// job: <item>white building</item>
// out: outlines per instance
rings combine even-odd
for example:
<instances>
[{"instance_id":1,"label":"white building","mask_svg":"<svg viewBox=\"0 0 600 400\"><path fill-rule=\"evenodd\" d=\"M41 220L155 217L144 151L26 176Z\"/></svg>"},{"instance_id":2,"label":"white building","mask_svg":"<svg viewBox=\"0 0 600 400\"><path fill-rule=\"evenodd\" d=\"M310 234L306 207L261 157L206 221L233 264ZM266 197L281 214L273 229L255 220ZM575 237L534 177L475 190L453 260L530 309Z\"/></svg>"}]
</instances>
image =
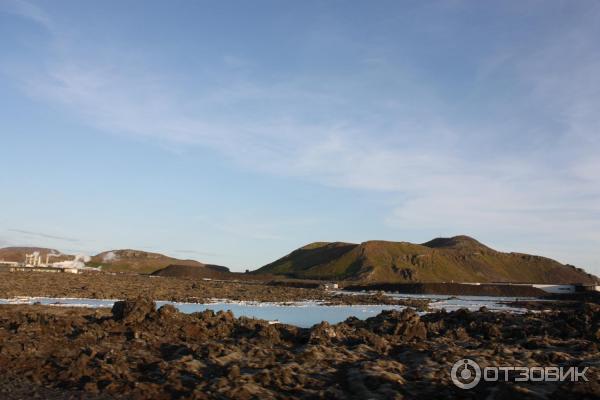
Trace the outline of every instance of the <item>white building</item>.
<instances>
[{"instance_id":1,"label":"white building","mask_svg":"<svg viewBox=\"0 0 600 400\"><path fill-rule=\"evenodd\" d=\"M575 285L548 284L534 284L530 286L540 289L546 292L555 294L566 293L573 293L577 290Z\"/></svg>"}]
</instances>

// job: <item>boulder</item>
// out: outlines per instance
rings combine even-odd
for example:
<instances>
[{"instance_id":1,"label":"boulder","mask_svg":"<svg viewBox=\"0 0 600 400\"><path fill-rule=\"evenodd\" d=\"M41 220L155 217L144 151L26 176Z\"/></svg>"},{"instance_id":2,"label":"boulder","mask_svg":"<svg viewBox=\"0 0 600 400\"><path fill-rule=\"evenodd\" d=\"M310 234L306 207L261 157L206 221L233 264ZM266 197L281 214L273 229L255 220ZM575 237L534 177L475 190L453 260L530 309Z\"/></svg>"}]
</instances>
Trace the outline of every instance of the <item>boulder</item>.
<instances>
[{"instance_id":1,"label":"boulder","mask_svg":"<svg viewBox=\"0 0 600 400\"><path fill-rule=\"evenodd\" d=\"M117 301L113 306L111 311L114 320L129 323L139 323L145 320L148 315L156 313L156 307L154 301L148 298L143 297L139 297L132 300Z\"/></svg>"}]
</instances>

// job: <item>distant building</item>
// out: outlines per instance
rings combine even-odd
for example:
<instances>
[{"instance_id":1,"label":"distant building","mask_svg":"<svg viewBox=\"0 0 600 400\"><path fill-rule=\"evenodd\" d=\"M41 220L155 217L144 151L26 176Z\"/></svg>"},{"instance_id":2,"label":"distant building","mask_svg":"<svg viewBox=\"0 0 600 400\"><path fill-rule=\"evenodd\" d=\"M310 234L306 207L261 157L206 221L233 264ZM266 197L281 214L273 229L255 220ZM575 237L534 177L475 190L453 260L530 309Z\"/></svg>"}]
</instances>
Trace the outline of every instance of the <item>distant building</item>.
<instances>
[{"instance_id":1,"label":"distant building","mask_svg":"<svg viewBox=\"0 0 600 400\"><path fill-rule=\"evenodd\" d=\"M514 286L524 286L536 288L548 293L557 294L563 294L574 293L578 291L584 291L583 287L589 288L585 290L599 290L592 287L599 287L594 285L572 284L543 284L521 283L499 282L483 283L463 283L461 284L478 285L491 285Z\"/></svg>"},{"instance_id":2,"label":"distant building","mask_svg":"<svg viewBox=\"0 0 600 400\"><path fill-rule=\"evenodd\" d=\"M10 266L18 266L19 264L18 262L8 261L0 260L0 266L5 266L3 267Z\"/></svg>"},{"instance_id":3,"label":"distant building","mask_svg":"<svg viewBox=\"0 0 600 400\"><path fill-rule=\"evenodd\" d=\"M557 285L549 284L534 284L530 286L540 289L546 292L555 294L566 293L574 293L576 290L576 285L561 285L555 284Z\"/></svg>"},{"instance_id":4,"label":"distant building","mask_svg":"<svg viewBox=\"0 0 600 400\"><path fill-rule=\"evenodd\" d=\"M320 285L320 288L326 290L334 290L339 288L339 285L336 283L325 283Z\"/></svg>"}]
</instances>

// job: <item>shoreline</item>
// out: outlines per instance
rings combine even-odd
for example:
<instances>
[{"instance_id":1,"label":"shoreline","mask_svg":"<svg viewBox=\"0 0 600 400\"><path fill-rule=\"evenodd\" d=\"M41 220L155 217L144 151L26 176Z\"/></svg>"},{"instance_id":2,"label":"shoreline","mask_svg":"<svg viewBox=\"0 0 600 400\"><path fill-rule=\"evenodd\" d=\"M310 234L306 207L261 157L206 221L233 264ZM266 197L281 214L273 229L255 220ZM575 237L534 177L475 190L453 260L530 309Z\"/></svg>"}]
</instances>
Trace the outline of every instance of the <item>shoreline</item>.
<instances>
[{"instance_id":1,"label":"shoreline","mask_svg":"<svg viewBox=\"0 0 600 400\"><path fill-rule=\"evenodd\" d=\"M325 321L329 323L338 323L347 318L357 318L363 320L385 310L395 310L400 311L407 308L416 309L419 315L423 315L444 310L451 312L462 308L474 311L484 308L494 312L525 313L534 308L526 306L531 303L535 303L535 299L503 298L486 298L465 296L457 297L437 296L433 297L414 299L397 299L397 304L358 304L332 303L322 300L316 300L289 302L267 302L243 300L243 301L219 298L210 299L206 302L197 303L157 300L152 300L157 307L168 304L187 314L208 310L233 312L234 316L261 319L307 328ZM95 309L102 308L110 308L121 299L66 298L22 296L14 299L0 299L0 304L12 306L27 305L62 307L78 307ZM547 303L544 309L549 308Z\"/></svg>"},{"instance_id":2,"label":"shoreline","mask_svg":"<svg viewBox=\"0 0 600 400\"><path fill-rule=\"evenodd\" d=\"M106 299L126 299L142 295L167 301L191 303L204 303L215 298L224 298L234 301L278 302L323 301L329 304L380 304L413 306L421 308L427 305L422 300L399 300L376 294L366 294L358 296L343 295L318 288L294 288L279 286L271 286L267 282L207 281L201 279L157 278L141 275L79 274L48 274L37 272L18 273L0 272L0 292L4 298L13 298L22 296L37 297Z\"/></svg>"},{"instance_id":3,"label":"shoreline","mask_svg":"<svg viewBox=\"0 0 600 400\"><path fill-rule=\"evenodd\" d=\"M202 302L212 298L226 298L234 300L268 301L285 302L316 300L328 300L332 302L354 302L358 299L365 304L369 304L391 301L378 295L379 290L390 293L409 294L463 296L517 297L546 297L550 294L536 288L516 285L498 285L488 284L476 285L449 283L381 284L360 284L349 282L341 282L340 288L349 293L325 289L313 282L309 284L302 281L215 280L193 279L174 277L157 277L149 275L92 273L74 274L48 274L40 272L0 272L0 293L4 293L3 297L33 296L38 297L47 296L51 297L126 298L144 294L169 301ZM349 298L351 292L353 297Z\"/></svg>"},{"instance_id":4,"label":"shoreline","mask_svg":"<svg viewBox=\"0 0 600 400\"><path fill-rule=\"evenodd\" d=\"M400 294L435 294L439 295L472 296L509 297L543 297L549 294L540 289L529 286L496 284L490 283L475 284L455 283L373 283L371 284L357 284L344 286L344 289L349 291L378 290L389 292L397 292Z\"/></svg>"},{"instance_id":5,"label":"shoreline","mask_svg":"<svg viewBox=\"0 0 600 400\"><path fill-rule=\"evenodd\" d=\"M299 303L319 304L328 306L373 305L383 305L411 307L423 312L443 308L434 304L443 301L451 301L457 297L466 296L480 297L483 306L487 299L500 297L506 307L534 310L554 308L569 298L564 296L553 298L546 293L544 297L532 297L530 292L521 292L516 296L496 295L481 296L481 292L452 294L441 294L431 289L438 289L440 285L412 285L407 287L426 288L425 293L361 292L366 289L373 290L373 286L349 288L355 291L327 290L320 288L290 287L281 283L251 281L247 282L173 278L169 277L157 278L142 275L116 274L78 274L12 273L0 272L0 292L3 298L10 299L20 297L45 297L61 299L115 300L130 299L142 295L162 301L190 304L212 304L219 303L269 305L293 305ZM478 289L482 287L477 285L460 285ZM397 285L377 288L398 289ZM553 300L550 304L539 300Z\"/></svg>"}]
</instances>

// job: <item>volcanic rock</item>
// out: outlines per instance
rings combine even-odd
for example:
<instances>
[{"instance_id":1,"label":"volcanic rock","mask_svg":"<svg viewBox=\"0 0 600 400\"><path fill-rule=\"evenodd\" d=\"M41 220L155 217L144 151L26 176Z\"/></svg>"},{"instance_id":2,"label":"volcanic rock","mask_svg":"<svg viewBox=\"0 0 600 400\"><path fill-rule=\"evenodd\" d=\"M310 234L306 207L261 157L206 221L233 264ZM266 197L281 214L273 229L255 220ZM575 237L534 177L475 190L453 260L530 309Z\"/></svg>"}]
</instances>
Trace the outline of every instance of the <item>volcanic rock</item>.
<instances>
[{"instance_id":1,"label":"volcanic rock","mask_svg":"<svg viewBox=\"0 0 600 400\"><path fill-rule=\"evenodd\" d=\"M156 306L154 301L148 298L142 297L138 297L138 298L131 300L118 301L113 304L112 311L113 318L117 321L122 321L128 323L139 323L146 319L147 316L156 312Z\"/></svg>"}]
</instances>

